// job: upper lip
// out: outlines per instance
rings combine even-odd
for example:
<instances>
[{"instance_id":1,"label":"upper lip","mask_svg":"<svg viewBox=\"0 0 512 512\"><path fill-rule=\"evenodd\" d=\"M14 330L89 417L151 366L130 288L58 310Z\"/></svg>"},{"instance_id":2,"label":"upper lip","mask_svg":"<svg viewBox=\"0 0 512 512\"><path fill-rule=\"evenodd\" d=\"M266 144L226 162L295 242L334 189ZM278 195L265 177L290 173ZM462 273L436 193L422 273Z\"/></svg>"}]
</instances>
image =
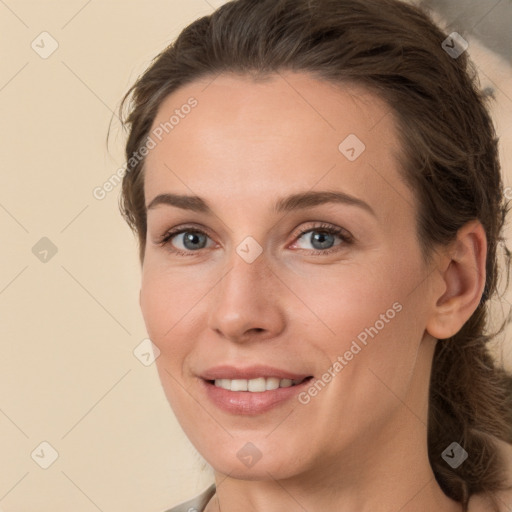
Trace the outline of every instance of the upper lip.
<instances>
[{"instance_id":1,"label":"upper lip","mask_svg":"<svg viewBox=\"0 0 512 512\"><path fill-rule=\"evenodd\" d=\"M213 367L201 373L200 377L205 380L228 379L244 379L249 380L257 378L270 378L272 377L282 379L298 380L299 381L311 376L310 374L300 374L291 372L283 369L275 368L270 366L258 365L243 368L227 365Z\"/></svg>"}]
</instances>

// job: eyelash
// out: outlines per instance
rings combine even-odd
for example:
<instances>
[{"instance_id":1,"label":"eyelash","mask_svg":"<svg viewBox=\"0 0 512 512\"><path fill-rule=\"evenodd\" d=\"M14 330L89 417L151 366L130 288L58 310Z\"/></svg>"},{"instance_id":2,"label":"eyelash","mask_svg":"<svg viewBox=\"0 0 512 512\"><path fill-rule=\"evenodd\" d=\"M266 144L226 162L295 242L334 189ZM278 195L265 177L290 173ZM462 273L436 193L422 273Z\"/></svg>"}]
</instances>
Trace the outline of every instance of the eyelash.
<instances>
[{"instance_id":1,"label":"eyelash","mask_svg":"<svg viewBox=\"0 0 512 512\"><path fill-rule=\"evenodd\" d=\"M351 245L354 241L353 237L344 229L328 224L321 223L307 228L300 231L294 235L294 240L299 239L305 234L314 231L338 236L344 242L331 248L324 250L314 250L310 251L310 255L317 255L324 256L342 250L344 246ZM163 247L167 246L167 250L179 256L193 256L202 250L190 251L184 251L173 248L169 241L175 236L187 232L202 234L209 237L208 233L192 226L184 226L166 232L155 244Z\"/></svg>"}]
</instances>

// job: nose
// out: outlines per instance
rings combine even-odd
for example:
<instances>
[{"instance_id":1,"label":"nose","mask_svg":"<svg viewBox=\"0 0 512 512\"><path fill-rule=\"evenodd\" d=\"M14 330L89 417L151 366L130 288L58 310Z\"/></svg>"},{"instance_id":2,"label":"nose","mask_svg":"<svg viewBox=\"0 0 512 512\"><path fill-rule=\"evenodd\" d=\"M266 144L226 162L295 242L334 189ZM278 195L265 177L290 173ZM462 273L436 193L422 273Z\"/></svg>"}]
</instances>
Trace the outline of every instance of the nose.
<instances>
[{"instance_id":1,"label":"nose","mask_svg":"<svg viewBox=\"0 0 512 512\"><path fill-rule=\"evenodd\" d=\"M287 299L286 288L269 265L263 252L251 264L235 253L228 269L212 291L212 300L210 304L209 328L215 331L218 336L237 343L243 343L253 340L263 340L277 337L284 330L286 323L286 310L285 303Z\"/></svg>"}]
</instances>

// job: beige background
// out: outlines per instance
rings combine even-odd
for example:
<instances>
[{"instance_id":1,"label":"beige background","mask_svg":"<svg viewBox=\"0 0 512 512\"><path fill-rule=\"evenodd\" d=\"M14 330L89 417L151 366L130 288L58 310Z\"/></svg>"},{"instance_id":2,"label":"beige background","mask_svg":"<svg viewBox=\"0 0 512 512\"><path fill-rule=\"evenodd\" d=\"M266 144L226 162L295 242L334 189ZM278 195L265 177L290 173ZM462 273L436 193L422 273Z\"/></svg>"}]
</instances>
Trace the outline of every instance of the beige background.
<instances>
[{"instance_id":1,"label":"beige background","mask_svg":"<svg viewBox=\"0 0 512 512\"><path fill-rule=\"evenodd\" d=\"M112 115L125 91L155 56L193 19L211 12L222 1L204 0L154 0L147 2L104 0L33 1L0 0L0 103L1 121L0 224L1 234L0 269L0 510L7 512L95 512L160 512L206 488L211 476L180 429L163 395L154 364L146 366L133 354L146 335L138 304L139 272L135 239L118 213L118 186L102 200L94 199L92 191L123 166L122 138L116 122L109 151L104 141ZM505 151L502 156L507 185L512 185L512 72L509 65L471 39L469 51L479 67L482 86L494 88L496 121ZM512 369L512 352L510 340L496 352ZM53 449L40 443L47 441L59 456L46 470L39 466L50 463ZM508 313L511 295L496 309ZM53 256L47 241L39 242L46 236L57 250ZM59 44L55 52L47 56L53 41Z\"/></svg>"}]
</instances>

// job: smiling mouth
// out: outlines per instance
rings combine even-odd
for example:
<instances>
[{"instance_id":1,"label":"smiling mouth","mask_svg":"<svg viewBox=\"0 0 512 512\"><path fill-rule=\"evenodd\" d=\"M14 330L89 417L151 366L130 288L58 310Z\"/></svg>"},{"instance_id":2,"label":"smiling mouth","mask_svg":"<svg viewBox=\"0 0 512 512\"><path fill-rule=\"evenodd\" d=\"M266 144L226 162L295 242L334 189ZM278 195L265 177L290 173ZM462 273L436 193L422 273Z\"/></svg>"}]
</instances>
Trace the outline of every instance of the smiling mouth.
<instances>
[{"instance_id":1,"label":"smiling mouth","mask_svg":"<svg viewBox=\"0 0 512 512\"><path fill-rule=\"evenodd\" d=\"M295 380L289 379L282 379L275 377L262 377L251 379L223 379L207 380L206 382L216 387L235 392L246 392L259 393L274 390L280 388L292 387L314 378L313 376L309 376L302 379Z\"/></svg>"}]
</instances>

